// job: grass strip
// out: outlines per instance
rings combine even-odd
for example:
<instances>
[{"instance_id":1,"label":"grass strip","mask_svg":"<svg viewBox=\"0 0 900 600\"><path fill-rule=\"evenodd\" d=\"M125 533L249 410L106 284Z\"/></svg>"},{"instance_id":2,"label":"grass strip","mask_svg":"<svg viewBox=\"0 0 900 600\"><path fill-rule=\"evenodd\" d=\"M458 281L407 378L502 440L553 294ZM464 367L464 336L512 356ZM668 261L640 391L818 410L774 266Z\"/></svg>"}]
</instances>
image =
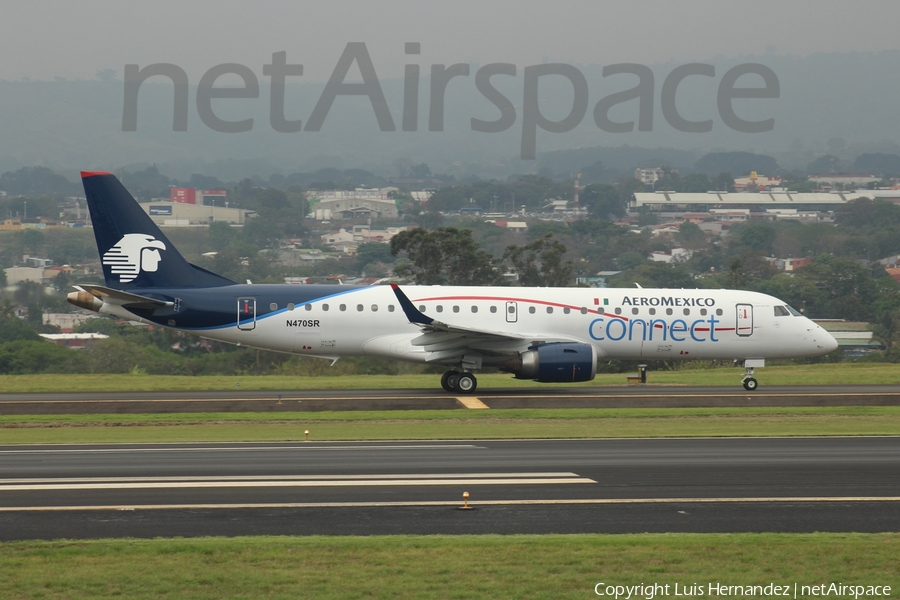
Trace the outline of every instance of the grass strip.
<instances>
[{"instance_id":1,"label":"grass strip","mask_svg":"<svg viewBox=\"0 0 900 600\"><path fill-rule=\"evenodd\" d=\"M703 437L759 436L764 437L805 436L900 435L900 410L896 407L804 407L789 409L673 409L671 414L660 414L660 409L573 409L578 415L562 416L565 411L534 409L483 411L403 411L365 415L350 413L253 413L259 420L247 419L244 414L228 414L218 421L210 415L104 415L108 420L100 422L97 415L65 415L49 421L50 416L40 416L40 421L11 421L23 417L5 417L0 429L0 444L205 442L301 441L309 429L312 441L363 440L436 440ZM129 421L133 416L146 419Z\"/></svg>"},{"instance_id":2,"label":"grass strip","mask_svg":"<svg viewBox=\"0 0 900 600\"><path fill-rule=\"evenodd\" d=\"M462 599L559 599L596 597L594 587L601 582L610 585L669 584L669 596L674 596L674 584L703 586L704 596L710 596L708 585L815 585L837 581L849 585L889 585L893 596L900 587L897 558L900 554L900 535L895 534L704 534L312 537L272 537L24 542L0 544L0 570L3 599L127 598L136 600L165 597L199 600L216 598L331 599L381 598Z\"/></svg>"},{"instance_id":3,"label":"grass strip","mask_svg":"<svg viewBox=\"0 0 900 600\"><path fill-rule=\"evenodd\" d=\"M335 377L257 376L162 376L136 374L104 375L41 374L35 375L0 375L0 388L4 393L57 392L151 391L253 390L330 389L433 389L440 394L439 375L356 375ZM809 365L772 366L758 372L757 377L763 386L778 385L859 385L874 384L885 385L900 384L900 364L876 363L831 363ZM743 369L735 367L694 368L689 364L682 369L674 371L654 371L649 374L649 383L664 385L717 386L732 385L739 390ZM507 374L480 374L478 378L480 388L541 388L541 384L514 379ZM621 385L626 383L626 374L599 374L594 381L567 385L579 387Z\"/></svg>"},{"instance_id":4,"label":"grass strip","mask_svg":"<svg viewBox=\"0 0 900 600\"><path fill-rule=\"evenodd\" d=\"M0 415L0 427L23 425L37 426L94 425L117 424L128 425L151 424L196 424L210 422L263 422L382 421L481 420L548 419L559 420L615 418L688 417L720 416L825 415L861 416L878 415L900 415L900 406L839 406L779 407L761 406L757 407L683 407L661 408L616 408L494 409L489 411L449 410L332 411L310 412L226 412L127 414L76 414Z\"/></svg>"}]
</instances>

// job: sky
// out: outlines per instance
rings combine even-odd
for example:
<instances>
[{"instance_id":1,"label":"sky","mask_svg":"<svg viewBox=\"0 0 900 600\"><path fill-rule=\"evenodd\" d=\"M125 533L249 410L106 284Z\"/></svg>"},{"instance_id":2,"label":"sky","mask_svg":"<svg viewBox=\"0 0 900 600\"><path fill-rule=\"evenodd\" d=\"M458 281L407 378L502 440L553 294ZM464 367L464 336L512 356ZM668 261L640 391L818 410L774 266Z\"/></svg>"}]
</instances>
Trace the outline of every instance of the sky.
<instances>
[{"instance_id":1,"label":"sky","mask_svg":"<svg viewBox=\"0 0 900 600\"><path fill-rule=\"evenodd\" d=\"M631 0L627 1L536 0L386 0L364 3L341 0L305 1L166 0L131 2L104 0L5 0L0 11L0 80L96 79L97 73L110 68L121 79L125 64L175 63L186 71L193 84L213 65L234 61L248 66L263 80L262 68L276 51L286 51L288 62L304 64L303 82L325 82L347 42L365 42L380 78L402 78L404 63L434 64L510 62L520 67L547 62L561 62L575 65L632 62L647 64L701 61L716 57L763 56L767 54L805 56L818 52L874 52L900 48L895 24L900 20L900 3L893 0L793 0L789 2L764 0ZM421 54L412 61L404 53L404 42L421 42Z\"/></svg>"}]
</instances>

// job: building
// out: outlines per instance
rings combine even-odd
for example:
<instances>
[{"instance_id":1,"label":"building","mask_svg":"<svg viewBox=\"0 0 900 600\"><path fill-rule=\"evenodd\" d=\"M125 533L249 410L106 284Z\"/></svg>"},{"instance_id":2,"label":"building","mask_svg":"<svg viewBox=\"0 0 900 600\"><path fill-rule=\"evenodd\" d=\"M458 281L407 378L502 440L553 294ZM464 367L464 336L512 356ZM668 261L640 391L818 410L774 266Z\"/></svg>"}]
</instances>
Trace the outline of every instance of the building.
<instances>
[{"instance_id":1,"label":"building","mask_svg":"<svg viewBox=\"0 0 900 600\"><path fill-rule=\"evenodd\" d=\"M736 192L746 191L750 190L755 191L764 191L773 187L781 187L782 183L782 179L777 176L774 177L760 176L753 170L748 177L735 178L734 183L734 187Z\"/></svg>"},{"instance_id":2,"label":"building","mask_svg":"<svg viewBox=\"0 0 900 600\"><path fill-rule=\"evenodd\" d=\"M209 205L215 205L217 201L220 206L224 206L228 193L224 190L199 190L195 188L170 188L170 189L170 196L169 201L173 203Z\"/></svg>"},{"instance_id":3,"label":"building","mask_svg":"<svg viewBox=\"0 0 900 600\"><path fill-rule=\"evenodd\" d=\"M89 347L97 342L108 338L109 336L99 333L61 333L57 334L40 334L43 338L53 342L61 346L72 349L81 349Z\"/></svg>"},{"instance_id":4,"label":"building","mask_svg":"<svg viewBox=\"0 0 900 600\"><path fill-rule=\"evenodd\" d=\"M867 174L816 174L808 176L808 181L814 184L818 187L840 187L843 189L861 187L871 184L876 184L880 182L882 178Z\"/></svg>"},{"instance_id":5,"label":"building","mask_svg":"<svg viewBox=\"0 0 900 600\"><path fill-rule=\"evenodd\" d=\"M800 193L789 191L770 191L755 193L730 193L722 191L711 191L704 193L681 193L666 191L634 193L629 205L629 210L636 210L643 206L656 210L672 211L681 210L695 211L700 207L705 207L709 210L729 207L762 210L769 208L791 208L806 209L816 207L821 207L832 210L851 201L862 198L895 198L900 196L900 190L862 190L850 192L826 192Z\"/></svg>"},{"instance_id":6,"label":"building","mask_svg":"<svg viewBox=\"0 0 900 600\"><path fill-rule=\"evenodd\" d=\"M396 235L410 228L411 227L389 227L383 230L377 230L371 229L367 226L358 225L349 230L343 228L321 236L322 245L327 246L340 247L346 252L349 247L353 247L354 252L357 245L368 242L387 243Z\"/></svg>"},{"instance_id":7,"label":"building","mask_svg":"<svg viewBox=\"0 0 900 600\"><path fill-rule=\"evenodd\" d=\"M773 264L779 270L788 272L793 271L801 267L812 263L814 259L810 258L789 258L785 259L776 259Z\"/></svg>"},{"instance_id":8,"label":"building","mask_svg":"<svg viewBox=\"0 0 900 600\"><path fill-rule=\"evenodd\" d=\"M4 269L6 273L7 285L11 288L15 287L24 282L28 281L42 283L44 278L44 269L37 267L12 267Z\"/></svg>"},{"instance_id":9,"label":"building","mask_svg":"<svg viewBox=\"0 0 900 600\"><path fill-rule=\"evenodd\" d=\"M634 178L641 182L642 184L651 186L661 179L665 177L667 173L677 176L679 171L672 169L668 169L661 167L643 169L639 168L634 170Z\"/></svg>"},{"instance_id":10,"label":"building","mask_svg":"<svg viewBox=\"0 0 900 600\"><path fill-rule=\"evenodd\" d=\"M141 208L148 214L155 224L162 227L208 226L211 222L223 222L236 225L242 225L257 213L243 209L183 202L154 201L140 204Z\"/></svg>"},{"instance_id":11,"label":"building","mask_svg":"<svg viewBox=\"0 0 900 600\"><path fill-rule=\"evenodd\" d=\"M354 190L327 190L306 192L310 207L310 215L317 220L374 218L397 218L399 214L396 201L388 196L397 191L397 188L390 187L381 189L358 188Z\"/></svg>"}]
</instances>

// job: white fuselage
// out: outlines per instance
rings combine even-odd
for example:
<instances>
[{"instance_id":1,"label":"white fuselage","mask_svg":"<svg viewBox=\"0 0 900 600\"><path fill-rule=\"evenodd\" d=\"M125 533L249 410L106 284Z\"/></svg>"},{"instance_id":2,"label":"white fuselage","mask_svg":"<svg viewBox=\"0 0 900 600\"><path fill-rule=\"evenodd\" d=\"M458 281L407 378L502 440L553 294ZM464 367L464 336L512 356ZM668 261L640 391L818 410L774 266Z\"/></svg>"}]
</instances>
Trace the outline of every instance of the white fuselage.
<instances>
[{"instance_id":1,"label":"white fuselage","mask_svg":"<svg viewBox=\"0 0 900 600\"><path fill-rule=\"evenodd\" d=\"M420 312L445 324L485 331L513 334L523 338L516 351L524 351L537 342L570 341L593 345L598 358L651 360L670 359L751 359L803 357L824 354L838 347L830 334L774 297L747 291L596 288L528 288L429 286L403 286L403 290ZM389 285L357 288L334 287L334 294L301 304L284 303L281 307L264 296L250 296L254 286L244 286L245 296L255 301L252 315L237 325L194 332L204 337L241 345L303 355L329 357L368 355L415 362L452 363L414 343L421 335L420 327L410 322ZM484 353L487 367L512 349L507 341L493 360L489 347Z\"/></svg>"}]
</instances>

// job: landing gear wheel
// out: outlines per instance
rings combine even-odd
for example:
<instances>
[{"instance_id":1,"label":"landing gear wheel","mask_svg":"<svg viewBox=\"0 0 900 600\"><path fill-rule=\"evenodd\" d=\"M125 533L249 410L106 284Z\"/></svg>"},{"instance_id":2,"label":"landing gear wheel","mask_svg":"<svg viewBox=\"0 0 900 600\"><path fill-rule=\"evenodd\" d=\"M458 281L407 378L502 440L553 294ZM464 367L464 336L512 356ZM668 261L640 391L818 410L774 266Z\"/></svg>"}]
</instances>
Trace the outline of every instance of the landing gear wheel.
<instances>
[{"instance_id":1,"label":"landing gear wheel","mask_svg":"<svg viewBox=\"0 0 900 600\"><path fill-rule=\"evenodd\" d=\"M747 391L754 391L758 388L758 383L756 379L752 377L744 379L743 386Z\"/></svg>"},{"instance_id":2,"label":"landing gear wheel","mask_svg":"<svg viewBox=\"0 0 900 600\"><path fill-rule=\"evenodd\" d=\"M450 379L453 375L458 377L459 373L451 370L444 373L441 378L441 385L444 390L451 393L455 392L455 384L450 382Z\"/></svg>"},{"instance_id":3,"label":"landing gear wheel","mask_svg":"<svg viewBox=\"0 0 900 600\"><path fill-rule=\"evenodd\" d=\"M462 373L457 375L454 386L456 391L463 394L469 394L474 392L477 386L477 379L470 373Z\"/></svg>"}]
</instances>

